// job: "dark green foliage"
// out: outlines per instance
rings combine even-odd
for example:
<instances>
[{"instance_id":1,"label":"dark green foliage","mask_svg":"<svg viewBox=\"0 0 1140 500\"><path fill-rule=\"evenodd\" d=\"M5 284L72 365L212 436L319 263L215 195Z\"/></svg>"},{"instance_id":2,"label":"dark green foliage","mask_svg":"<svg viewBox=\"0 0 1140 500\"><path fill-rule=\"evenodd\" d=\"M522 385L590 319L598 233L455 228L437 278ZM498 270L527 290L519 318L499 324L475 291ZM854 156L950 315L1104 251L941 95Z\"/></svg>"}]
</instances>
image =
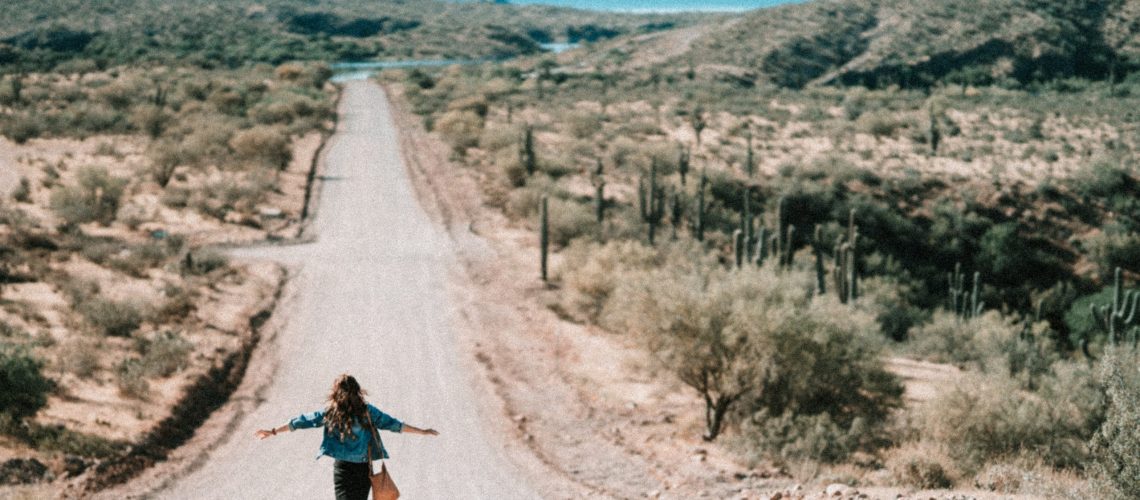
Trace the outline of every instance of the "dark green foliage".
<instances>
[{"instance_id":1,"label":"dark green foliage","mask_svg":"<svg viewBox=\"0 0 1140 500\"><path fill-rule=\"evenodd\" d=\"M34 416L47 402L47 395L55 385L42 374L42 362L23 349L3 343L0 347L0 413L19 419Z\"/></svg>"},{"instance_id":2,"label":"dark green foliage","mask_svg":"<svg viewBox=\"0 0 1140 500\"><path fill-rule=\"evenodd\" d=\"M665 204L666 195L664 187L657 184L657 162L652 160L648 185L642 177L638 182L639 210L642 221L648 224L648 241L651 246L655 243L657 229L665 214Z\"/></svg>"},{"instance_id":3,"label":"dark green foliage","mask_svg":"<svg viewBox=\"0 0 1140 500\"><path fill-rule=\"evenodd\" d=\"M706 211L705 196L706 187L708 183L708 178L702 170L702 172L697 190L696 203L696 216L694 232L695 236L698 241L704 241L705 225L705 215Z\"/></svg>"}]
</instances>

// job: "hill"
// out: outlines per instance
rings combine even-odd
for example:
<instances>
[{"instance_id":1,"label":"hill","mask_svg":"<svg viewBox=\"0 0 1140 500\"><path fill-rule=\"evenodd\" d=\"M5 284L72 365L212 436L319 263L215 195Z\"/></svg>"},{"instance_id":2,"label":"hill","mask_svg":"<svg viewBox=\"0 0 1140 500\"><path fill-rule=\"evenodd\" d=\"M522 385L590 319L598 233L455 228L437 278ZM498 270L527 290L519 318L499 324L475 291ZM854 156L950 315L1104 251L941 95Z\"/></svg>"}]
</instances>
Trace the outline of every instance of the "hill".
<instances>
[{"instance_id":1,"label":"hill","mask_svg":"<svg viewBox=\"0 0 1140 500\"><path fill-rule=\"evenodd\" d=\"M0 21L0 67L29 70L47 70L64 62L100 68L124 63L177 61L208 67L235 67L251 62L279 63L291 60L359 60L419 58L498 58L542 52L540 44L555 41L589 41L692 24L701 15L621 15L550 7L473 3L340 0L318 4L297 0L285 0L216 2L199 0L116 0L94 3L77 0L16 1L5 4L5 16Z\"/></svg>"},{"instance_id":2,"label":"hill","mask_svg":"<svg viewBox=\"0 0 1140 500\"><path fill-rule=\"evenodd\" d=\"M808 85L834 83L880 87L895 85L905 88L924 87L939 82L974 84L1020 84L1071 77L1094 79L1116 78L1136 68L1140 47L1135 38L1140 29L1140 2L1128 0L1089 2L1074 0L960 0L931 1L887 0L820 0L814 2L752 12L735 24L711 32L693 43L691 50L678 59L742 67L780 86L798 88Z\"/></svg>"}]
</instances>

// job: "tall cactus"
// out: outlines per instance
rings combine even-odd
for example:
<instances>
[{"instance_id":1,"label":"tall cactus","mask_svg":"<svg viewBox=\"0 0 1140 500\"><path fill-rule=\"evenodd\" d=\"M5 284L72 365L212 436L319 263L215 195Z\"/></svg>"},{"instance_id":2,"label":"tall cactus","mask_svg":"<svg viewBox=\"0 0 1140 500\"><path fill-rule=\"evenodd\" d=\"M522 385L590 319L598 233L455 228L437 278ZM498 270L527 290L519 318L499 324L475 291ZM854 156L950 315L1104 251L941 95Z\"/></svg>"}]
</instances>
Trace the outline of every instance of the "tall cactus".
<instances>
[{"instance_id":1,"label":"tall cactus","mask_svg":"<svg viewBox=\"0 0 1140 500\"><path fill-rule=\"evenodd\" d=\"M787 225L785 216L786 198L781 195L777 204L775 226L772 244L772 250L775 254L777 258L777 266L781 267L785 265L785 258L784 256Z\"/></svg>"},{"instance_id":2,"label":"tall cactus","mask_svg":"<svg viewBox=\"0 0 1140 500\"><path fill-rule=\"evenodd\" d=\"M747 127L746 138L747 136L747 146L745 168L746 173L749 178L753 177L755 168L754 152L753 147L753 139L751 127Z\"/></svg>"},{"instance_id":3,"label":"tall cactus","mask_svg":"<svg viewBox=\"0 0 1140 500\"><path fill-rule=\"evenodd\" d=\"M751 243L753 238L753 230L751 204L751 193L748 187L742 188L742 195L743 211L741 219L741 228L743 232L745 251L745 259L750 261L752 257Z\"/></svg>"},{"instance_id":4,"label":"tall cactus","mask_svg":"<svg viewBox=\"0 0 1140 500\"><path fill-rule=\"evenodd\" d=\"M639 201L642 220L648 224L648 240L650 245L654 245L655 241L657 228L664 216L665 210L664 190L657 185L657 165L655 160L651 163L650 179L647 187L643 179L639 184Z\"/></svg>"},{"instance_id":5,"label":"tall cactus","mask_svg":"<svg viewBox=\"0 0 1140 500\"><path fill-rule=\"evenodd\" d=\"M822 231L822 227L817 224L814 229L812 244L813 251L815 258L816 283L817 287L817 295L824 295L826 292L826 275L824 261Z\"/></svg>"},{"instance_id":6,"label":"tall cactus","mask_svg":"<svg viewBox=\"0 0 1140 500\"><path fill-rule=\"evenodd\" d=\"M540 262L541 278L544 282L548 281L548 261L549 239L549 217L548 198L544 195L541 200L540 244Z\"/></svg>"},{"instance_id":7,"label":"tall cactus","mask_svg":"<svg viewBox=\"0 0 1140 500\"><path fill-rule=\"evenodd\" d=\"M706 186L708 182L707 177L703 171L702 172L698 187L696 199L696 207L695 236L698 241L704 241L705 221L705 194Z\"/></svg>"},{"instance_id":8,"label":"tall cactus","mask_svg":"<svg viewBox=\"0 0 1140 500\"><path fill-rule=\"evenodd\" d=\"M846 233L838 237L835 244L834 256L833 280L836 293L841 302L845 304L858 299L860 293L858 268L859 264L859 242L860 236L855 220L856 210L850 210L848 218L848 227Z\"/></svg>"},{"instance_id":9,"label":"tall cactus","mask_svg":"<svg viewBox=\"0 0 1140 500\"><path fill-rule=\"evenodd\" d=\"M971 290L967 291L965 285L965 276L961 270L961 262L955 265L954 272L948 275L951 309L959 319L969 320L979 316L984 308L984 302L979 300L980 272L975 272L973 276L973 282Z\"/></svg>"},{"instance_id":10,"label":"tall cactus","mask_svg":"<svg viewBox=\"0 0 1140 500\"><path fill-rule=\"evenodd\" d=\"M794 242L796 229L794 225L787 225L786 233L781 251L781 263L786 268L792 268L794 257Z\"/></svg>"},{"instance_id":11,"label":"tall cactus","mask_svg":"<svg viewBox=\"0 0 1140 500\"><path fill-rule=\"evenodd\" d=\"M691 158L690 151L682 145L683 146L679 146L678 169L682 186L686 186L686 181L687 175L690 170L690 162Z\"/></svg>"},{"instance_id":12,"label":"tall cactus","mask_svg":"<svg viewBox=\"0 0 1140 500\"><path fill-rule=\"evenodd\" d=\"M762 266L768 255L769 250L768 243L768 231L766 227L762 226L758 229L757 240L754 258L753 259L757 266Z\"/></svg>"},{"instance_id":13,"label":"tall cactus","mask_svg":"<svg viewBox=\"0 0 1140 500\"><path fill-rule=\"evenodd\" d=\"M683 222L684 209L683 192L672 193L671 200L670 218L672 225L672 239L676 240L678 236L678 232Z\"/></svg>"},{"instance_id":14,"label":"tall cactus","mask_svg":"<svg viewBox=\"0 0 1140 500\"><path fill-rule=\"evenodd\" d=\"M1137 312L1140 307L1140 291L1134 290L1124 291L1122 285L1122 268L1116 267L1114 273L1114 284L1112 302L1106 305L1091 304L1092 316L1100 327L1108 336L1109 342L1114 345L1120 341L1129 340L1135 345L1140 336L1140 323Z\"/></svg>"},{"instance_id":15,"label":"tall cactus","mask_svg":"<svg viewBox=\"0 0 1140 500\"><path fill-rule=\"evenodd\" d=\"M745 249L746 243L744 239L744 232L740 229L736 229L733 234L733 251L735 266L738 269L742 267L744 262Z\"/></svg>"},{"instance_id":16,"label":"tall cactus","mask_svg":"<svg viewBox=\"0 0 1140 500\"><path fill-rule=\"evenodd\" d=\"M537 170L537 158L534 147L533 125L528 124L525 129L519 150L520 161L523 165L528 176L533 175Z\"/></svg>"},{"instance_id":17,"label":"tall cactus","mask_svg":"<svg viewBox=\"0 0 1140 500\"><path fill-rule=\"evenodd\" d=\"M595 194L594 203L596 222L600 225L604 223L605 213L605 201L604 197L605 179L599 177L595 182Z\"/></svg>"}]
</instances>

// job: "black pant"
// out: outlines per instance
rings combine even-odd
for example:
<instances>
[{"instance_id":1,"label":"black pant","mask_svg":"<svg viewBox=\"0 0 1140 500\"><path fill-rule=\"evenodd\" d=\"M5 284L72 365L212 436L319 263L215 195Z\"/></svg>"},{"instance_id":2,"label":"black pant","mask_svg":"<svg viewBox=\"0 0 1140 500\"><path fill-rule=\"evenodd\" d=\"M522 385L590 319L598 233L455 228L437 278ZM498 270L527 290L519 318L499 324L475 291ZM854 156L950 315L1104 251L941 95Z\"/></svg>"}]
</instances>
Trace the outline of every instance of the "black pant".
<instances>
[{"instance_id":1,"label":"black pant","mask_svg":"<svg viewBox=\"0 0 1140 500\"><path fill-rule=\"evenodd\" d=\"M367 463L356 463L337 460L334 464L334 481L336 500L368 500L371 486Z\"/></svg>"}]
</instances>

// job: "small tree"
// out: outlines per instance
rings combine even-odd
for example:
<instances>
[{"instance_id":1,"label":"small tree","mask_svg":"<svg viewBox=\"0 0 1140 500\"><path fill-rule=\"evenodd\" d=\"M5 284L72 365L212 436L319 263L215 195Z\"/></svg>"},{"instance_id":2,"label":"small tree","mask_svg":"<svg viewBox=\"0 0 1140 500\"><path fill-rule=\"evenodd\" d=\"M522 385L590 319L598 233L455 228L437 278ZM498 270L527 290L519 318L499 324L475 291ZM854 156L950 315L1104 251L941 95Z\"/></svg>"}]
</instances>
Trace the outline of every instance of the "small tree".
<instances>
[{"instance_id":1,"label":"small tree","mask_svg":"<svg viewBox=\"0 0 1140 500\"><path fill-rule=\"evenodd\" d=\"M0 412L16 418L23 418L32 416L47 403L46 395L53 387L53 383L42 375L42 363L22 349L8 345L0 346Z\"/></svg>"},{"instance_id":2,"label":"small tree","mask_svg":"<svg viewBox=\"0 0 1140 500\"><path fill-rule=\"evenodd\" d=\"M1106 386L1109 403L1105 421L1091 441L1094 472L1124 499L1130 493L1140 492L1140 435L1136 434L1140 426L1140 383L1140 374L1137 369L1135 353L1125 349L1115 348L1106 357L1101 374L1101 381Z\"/></svg>"}]
</instances>

